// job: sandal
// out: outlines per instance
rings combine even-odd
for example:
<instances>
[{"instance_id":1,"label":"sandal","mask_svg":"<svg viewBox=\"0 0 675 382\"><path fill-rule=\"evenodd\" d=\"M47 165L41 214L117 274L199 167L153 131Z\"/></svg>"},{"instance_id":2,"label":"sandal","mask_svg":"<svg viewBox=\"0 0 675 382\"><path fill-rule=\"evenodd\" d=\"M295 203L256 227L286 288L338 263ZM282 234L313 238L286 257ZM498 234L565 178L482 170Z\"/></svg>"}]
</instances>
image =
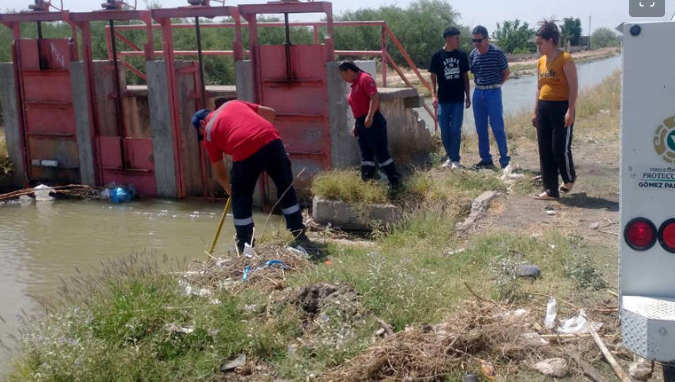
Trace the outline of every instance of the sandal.
<instances>
[{"instance_id":1,"label":"sandal","mask_svg":"<svg viewBox=\"0 0 675 382\"><path fill-rule=\"evenodd\" d=\"M572 182L568 183L566 183L560 186L559 190L564 193L570 193L572 190L574 186L574 183Z\"/></svg>"},{"instance_id":2,"label":"sandal","mask_svg":"<svg viewBox=\"0 0 675 382\"><path fill-rule=\"evenodd\" d=\"M535 200L550 201L554 201L559 199L559 197L555 197L550 195L548 191L546 191L536 195L534 198Z\"/></svg>"}]
</instances>

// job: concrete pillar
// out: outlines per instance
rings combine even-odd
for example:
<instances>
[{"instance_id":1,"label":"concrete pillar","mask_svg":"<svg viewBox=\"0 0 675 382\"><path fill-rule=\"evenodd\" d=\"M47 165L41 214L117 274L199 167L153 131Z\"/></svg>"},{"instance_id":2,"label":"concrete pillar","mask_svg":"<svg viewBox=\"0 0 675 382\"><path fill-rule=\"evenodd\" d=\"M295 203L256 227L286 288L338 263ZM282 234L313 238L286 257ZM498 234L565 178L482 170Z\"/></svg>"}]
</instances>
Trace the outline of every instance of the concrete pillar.
<instances>
[{"instance_id":1,"label":"concrete pillar","mask_svg":"<svg viewBox=\"0 0 675 382\"><path fill-rule=\"evenodd\" d=\"M254 102L254 92L253 69L251 60L235 61L235 72L237 99L243 101Z\"/></svg>"},{"instance_id":2,"label":"concrete pillar","mask_svg":"<svg viewBox=\"0 0 675 382\"><path fill-rule=\"evenodd\" d=\"M166 71L166 65L164 61L147 61L146 66L148 93L148 98L151 132L153 143L154 169L158 196L162 198L178 198L178 193L175 163L174 140L174 136L171 121L171 108Z\"/></svg>"},{"instance_id":3,"label":"concrete pillar","mask_svg":"<svg viewBox=\"0 0 675 382\"><path fill-rule=\"evenodd\" d=\"M253 67L251 60L235 61L235 78L237 97L238 100L249 102L255 102L254 95ZM260 183L257 182L253 196L253 203L254 207L262 207L262 192L260 188ZM231 162L227 163L228 168L231 168Z\"/></svg>"},{"instance_id":4,"label":"concrete pillar","mask_svg":"<svg viewBox=\"0 0 675 382\"><path fill-rule=\"evenodd\" d=\"M24 165L23 154L21 151L21 133L19 117L19 104L16 97L17 95L13 64L11 63L0 63L0 100L2 103L2 108L4 124L5 136L9 158L13 165L11 181L11 186L17 188L23 188L25 185L25 179L26 169Z\"/></svg>"},{"instance_id":5,"label":"concrete pillar","mask_svg":"<svg viewBox=\"0 0 675 382\"><path fill-rule=\"evenodd\" d=\"M339 64L335 62L328 62L326 67L328 98L328 115L330 127L331 151L331 169L345 169L360 165L360 154L357 139L351 136L351 130L354 125L354 119L347 101L347 97L349 90L349 85L340 77L338 68Z\"/></svg>"},{"instance_id":6,"label":"concrete pillar","mask_svg":"<svg viewBox=\"0 0 675 382\"><path fill-rule=\"evenodd\" d=\"M93 142L91 134L91 127L87 82L84 69L84 63L79 61L70 63L70 71L73 94L73 109L74 107L79 160L80 180L82 184L96 186L95 165L92 146Z\"/></svg>"}]
</instances>

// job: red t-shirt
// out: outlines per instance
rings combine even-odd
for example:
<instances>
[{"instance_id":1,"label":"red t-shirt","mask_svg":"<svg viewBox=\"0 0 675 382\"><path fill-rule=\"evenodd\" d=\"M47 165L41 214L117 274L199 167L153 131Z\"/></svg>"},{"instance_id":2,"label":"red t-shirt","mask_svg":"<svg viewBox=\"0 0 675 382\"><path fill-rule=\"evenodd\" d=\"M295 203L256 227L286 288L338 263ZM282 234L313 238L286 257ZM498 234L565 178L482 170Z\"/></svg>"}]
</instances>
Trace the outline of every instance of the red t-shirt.
<instances>
[{"instance_id":1,"label":"red t-shirt","mask_svg":"<svg viewBox=\"0 0 675 382\"><path fill-rule=\"evenodd\" d=\"M368 114L371 97L378 93L375 81L367 72L360 72L357 76L355 80L351 85L351 91L348 98L348 102L351 107L354 117L357 118L363 117ZM379 110L380 104L377 105L377 110Z\"/></svg>"},{"instance_id":2,"label":"red t-shirt","mask_svg":"<svg viewBox=\"0 0 675 382\"><path fill-rule=\"evenodd\" d=\"M273 141L280 138L278 131L271 123L259 115L257 104L234 100L226 103L206 117L207 126L204 136L204 145L213 164L221 161L224 153L233 157L233 161L241 161L248 158L264 146Z\"/></svg>"}]
</instances>

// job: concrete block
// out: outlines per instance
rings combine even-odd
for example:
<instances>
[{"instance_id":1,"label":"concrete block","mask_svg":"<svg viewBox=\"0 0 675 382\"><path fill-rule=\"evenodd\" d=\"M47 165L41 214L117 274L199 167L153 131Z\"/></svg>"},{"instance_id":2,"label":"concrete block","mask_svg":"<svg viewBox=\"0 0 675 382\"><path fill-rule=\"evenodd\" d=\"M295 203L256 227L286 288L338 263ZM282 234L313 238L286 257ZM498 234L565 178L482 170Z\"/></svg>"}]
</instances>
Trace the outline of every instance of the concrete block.
<instances>
[{"instance_id":1,"label":"concrete block","mask_svg":"<svg viewBox=\"0 0 675 382\"><path fill-rule=\"evenodd\" d=\"M360 153L357 139L351 135L351 130L354 125L354 119L347 101L347 97L349 90L349 85L340 77L338 68L339 64L335 62L330 62L326 64L329 117L331 146L331 155L332 169L345 169L360 165Z\"/></svg>"},{"instance_id":2,"label":"concrete block","mask_svg":"<svg viewBox=\"0 0 675 382\"><path fill-rule=\"evenodd\" d=\"M178 191L174 160L175 156L173 141L174 136L171 121L171 111L166 70L166 65L164 61L147 61L146 66L148 89L148 101L150 116L151 135L153 140L154 169L158 196L162 198L178 198Z\"/></svg>"},{"instance_id":3,"label":"concrete block","mask_svg":"<svg viewBox=\"0 0 675 382\"><path fill-rule=\"evenodd\" d=\"M10 180L10 186L17 188L21 188L25 186L26 182L25 178L26 170L21 149L21 133L19 121L19 113L13 63L0 63L0 100L2 104L2 108L4 123L5 136L7 147L8 155L13 165L12 176Z\"/></svg>"},{"instance_id":4,"label":"concrete block","mask_svg":"<svg viewBox=\"0 0 675 382\"><path fill-rule=\"evenodd\" d=\"M78 60L70 63L70 71L72 87L73 101L73 106L75 114L76 131L79 160L80 182L86 185L93 186L97 185L96 181L95 164L93 150L92 129L90 117L89 103L87 83L84 64Z\"/></svg>"},{"instance_id":5,"label":"concrete block","mask_svg":"<svg viewBox=\"0 0 675 382\"><path fill-rule=\"evenodd\" d=\"M464 231L470 228L478 219L482 218L487 211L489 207L490 202L497 197L499 193L495 191L486 191L477 198L472 202L471 212L468 218L463 222L457 224L456 229L460 231Z\"/></svg>"},{"instance_id":6,"label":"concrete block","mask_svg":"<svg viewBox=\"0 0 675 382\"><path fill-rule=\"evenodd\" d=\"M400 207L389 204L381 204L357 205L340 201L322 199L314 196L312 212L314 221L320 224L331 224L335 227L345 230L360 231L371 231L373 223L387 225L401 220L403 213Z\"/></svg>"}]
</instances>

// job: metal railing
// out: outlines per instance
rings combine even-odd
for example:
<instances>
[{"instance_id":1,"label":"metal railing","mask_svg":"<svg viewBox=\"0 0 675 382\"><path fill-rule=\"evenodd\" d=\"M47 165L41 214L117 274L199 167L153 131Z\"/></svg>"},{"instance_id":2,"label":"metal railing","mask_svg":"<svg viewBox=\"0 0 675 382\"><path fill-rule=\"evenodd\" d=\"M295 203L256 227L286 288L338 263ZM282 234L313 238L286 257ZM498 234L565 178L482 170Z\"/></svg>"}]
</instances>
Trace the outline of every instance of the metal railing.
<instances>
[{"instance_id":1,"label":"metal railing","mask_svg":"<svg viewBox=\"0 0 675 382\"><path fill-rule=\"evenodd\" d=\"M382 86L387 87L387 66L390 65L408 87L414 87L404 71L396 63L387 51L387 37L391 40L421 84L431 92L431 85L421 74L419 70L396 36L391 30L385 21L337 21L332 24L337 27L361 27L368 26L381 27L380 50L335 50L335 56L379 57L381 61ZM145 30L148 26L139 24L119 25L115 27L114 33L115 37L127 45L131 50L116 52L120 63L143 80L147 80L146 75L123 58L125 57L144 57L147 53L121 34L120 30ZM313 29L314 44L318 44L320 40L320 28L325 27L327 22L291 22L289 27L304 27ZM235 56L235 50L202 50L202 56ZM208 23L200 24L200 28L236 28L236 23ZM173 56L198 56L198 50L173 50ZM108 45L108 58L113 59L111 29L106 26L106 34ZM257 27L284 27L286 23L280 22L260 22ZM171 28L180 29L193 29L197 25L190 23L171 24ZM424 108L436 122L436 114L428 105L424 104ZM161 29L161 24L153 24L152 28ZM162 56L164 51L154 51L155 55ZM248 23L240 23L241 28L246 28ZM249 50L244 50L244 55L250 55Z\"/></svg>"}]
</instances>

